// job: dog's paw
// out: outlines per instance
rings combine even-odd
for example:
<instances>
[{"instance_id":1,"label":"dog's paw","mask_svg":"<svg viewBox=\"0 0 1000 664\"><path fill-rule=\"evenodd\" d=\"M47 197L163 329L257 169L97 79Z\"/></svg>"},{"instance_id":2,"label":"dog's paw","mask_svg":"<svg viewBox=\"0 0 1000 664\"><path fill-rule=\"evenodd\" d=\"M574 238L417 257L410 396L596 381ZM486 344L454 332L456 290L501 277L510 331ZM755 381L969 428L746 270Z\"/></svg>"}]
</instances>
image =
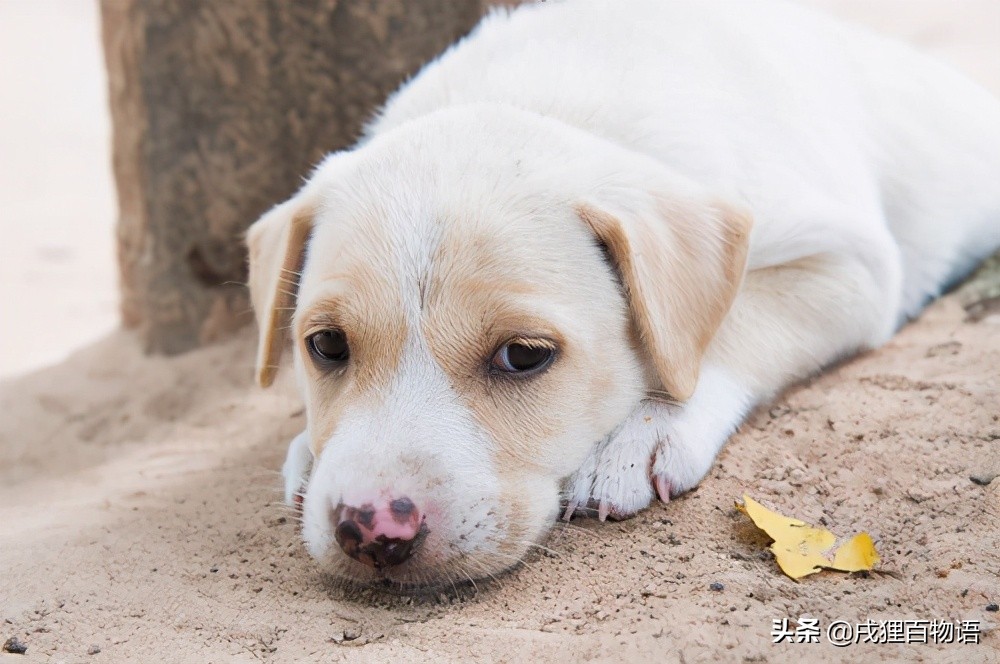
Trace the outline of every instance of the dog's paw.
<instances>
[{"instance_id":1,"label":"dog's paw","mask_svg":"<svg viewBox=\"0 0 1000 664\"><path fill-rule=\"evenodd\" d=\"M672 497L694 488L709 471L717 454L747 412L750 399L720 372L707 372L694 396L683 405L650 400L643 401L611 435L596 446L579 470L567 480L565 495L567 506L563 519L567 520L580 508L596 509L600 520L628 518L649 505L656 495L665 503Z\"/></svg>"},{"instance_id":2,"label":"dog's paw","mask_svg":"<svg viewBox=\"0 0 1000 664\"><path fill-rule=\"evenodd\" d=\"M566 487L567 508L563 518L567 520L580 508L596 508L599 517L602 521L608 518L621 519L627 518L648 506L654 497L654 486L662 499L669 500L671 489L668 478L658 482L654 481L652 474L658 449L665 443L670 435L669 426L670 411L677 408L661 402L644 401L609 437L599 443L587 458L581 468L569 478Z\"/></svg>"}]
</instances>

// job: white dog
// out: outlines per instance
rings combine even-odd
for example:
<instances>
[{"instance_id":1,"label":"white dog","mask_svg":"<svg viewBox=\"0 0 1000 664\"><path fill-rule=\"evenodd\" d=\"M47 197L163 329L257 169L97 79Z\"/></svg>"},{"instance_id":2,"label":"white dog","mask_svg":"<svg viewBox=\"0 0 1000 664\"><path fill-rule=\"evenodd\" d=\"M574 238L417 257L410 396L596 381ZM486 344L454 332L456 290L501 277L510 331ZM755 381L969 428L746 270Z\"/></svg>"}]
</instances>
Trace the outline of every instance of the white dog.
<instances>
[{"instance_id":1,"label":"white dog","mask_svg":"<svg viewBox=\"0 0 1000 664\"><path fill-rule=\"evenodd\" d=\"M573 0L496 13L394 94L357 148L328 156L297 195L267 213L249 232L252 294L260 325L259 382L271 383L287 335L293 342L295 371L307 407L308 429L292 443L285 469L289 500L304 490L303 535L309 551L345 580L421 585L491 575L514 565L556 518L562 496L569 510L591 506L618 519L696 486L748 410L836 359L883 344L898 326L1000 244L1000 103L956 73L906 47L788 4L761 0Z\"/></svg>"}]
</instances>

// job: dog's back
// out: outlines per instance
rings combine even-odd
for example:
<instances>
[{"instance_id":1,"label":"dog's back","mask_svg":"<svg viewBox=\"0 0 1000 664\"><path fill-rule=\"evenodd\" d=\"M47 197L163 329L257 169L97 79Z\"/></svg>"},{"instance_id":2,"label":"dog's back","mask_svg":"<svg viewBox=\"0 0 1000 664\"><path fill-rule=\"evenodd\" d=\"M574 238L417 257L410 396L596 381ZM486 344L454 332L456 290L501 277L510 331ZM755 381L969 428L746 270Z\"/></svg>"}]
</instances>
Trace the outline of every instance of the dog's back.
<instances>
[{"instance_id":1,"label":"dog's back","mask_svg":"<svg viewBox=\"0 0 1000 664\"><path fill-rule=\"evenodd\" d=\"M829 224L854 232L861 242L879 242L886 225L900 246L903 274L898 310L901 318L914 315L926 301L1000 245L1000 187L989 184L1000 181L1000 102L966 78L904 45L791 4L772 0L623 0L616 2L580 0L559 5L531 6L489 16L471 38L459 43L394 96L369 130L372 135L443 107L483 102L516 106L552 117L656 159L719 192L745 202L763 222L755 228L749 261L751 269L788 260L789 238L801 232L782 223L792 205L808 214L809 200L818 195L843 207L845 213Z\"/></svg>"}]
</instances>

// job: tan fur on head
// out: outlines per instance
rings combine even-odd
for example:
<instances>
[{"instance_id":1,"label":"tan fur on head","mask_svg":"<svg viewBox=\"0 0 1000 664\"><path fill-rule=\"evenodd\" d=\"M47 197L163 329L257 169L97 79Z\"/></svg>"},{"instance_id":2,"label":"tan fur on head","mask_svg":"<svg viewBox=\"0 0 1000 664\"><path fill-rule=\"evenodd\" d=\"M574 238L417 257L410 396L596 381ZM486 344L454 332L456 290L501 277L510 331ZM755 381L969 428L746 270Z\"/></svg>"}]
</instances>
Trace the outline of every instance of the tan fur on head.
<instances>
[{"instance_id":1,"label":"tan fur on head","mask_svg":"<svg viewBox=\"0 0 1000 664\"><path fill-rule=\"evenodd\" d=\"M249 254L249 285L259 331L256 373L258 384L265 388L272 383L275 376L294 308L306 242L312 230L316 203L298 196L269 211L248 230L247 239Z\"/></svg>"},{"instance_id":2,"label":"tan fur on head","mask_svg":"<svg viewBox=\"0 0 1000 664\"><path fill-rule=\"evenodd\" d=\"M676 399L685 400L692 394L697 383L702 356L734 300L744 273L751 223L750 216L723 205L699 205L691 201L657 198L651 214L614 214L589 204L578 205L577 212L608 250L619 271L629 302L635 326L665 389Z\"/></svg>"}]
</instances>

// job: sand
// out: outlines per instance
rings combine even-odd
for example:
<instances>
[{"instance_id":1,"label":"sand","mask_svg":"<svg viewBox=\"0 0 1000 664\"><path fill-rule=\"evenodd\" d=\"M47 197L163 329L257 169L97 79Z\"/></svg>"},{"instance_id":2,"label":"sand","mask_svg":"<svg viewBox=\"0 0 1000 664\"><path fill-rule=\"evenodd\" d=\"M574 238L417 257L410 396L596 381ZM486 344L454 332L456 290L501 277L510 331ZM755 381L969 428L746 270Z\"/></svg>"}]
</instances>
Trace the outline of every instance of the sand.
<instances>
[{"instance_id":1,"label":"sand","mask_svg":"<svg viewBox=\"0 0 1000 664\"><path fill-rule=\"evenodd\" d=\"M114 255L115 195L111 170L109 109L106 100L106 79L99 39L98 2L91 0L0 0L0 243L0 380L64 359L71 350L105 335L117 326L117 273Z\"/></svg>"},{"instance_id":2,"label":"sand","mask_svg":"<svg viewBox=\"0 0 1000 664\"><path fill-rule=\"evenodd\" d=\"M1000 661L1000 614L987 608L1000 600L1000 478L987 481L1000 470L1000 308L1000 267L933 305L884 348L849 361L798 387L756 412L731 441L699 489L621 524L582 519L561 526L519 569L492 582L417 598L342 590L308 559L300 543L293 514L280 505L279 469L288 440L303 427L303 411L285 376L274 391L252 387L253 330L228 342L173 359L143 357L129 332L116 332L56 365L0 384L0 642L14 635L27 646L27 658L73 661L562 661L820 661L825 660ZM1000 5L990 2L830 2L819 3L897 32L950 59L1000 91ZM822 573L797 583L783 576L766 550L767 540L732 508L742 494L843 535L869 531L884 559L875 574ZM772 620L816 617L823 628L834 620L980 620L979 645L853 645L771 643Z\"/></svg>"}]
</instances>

